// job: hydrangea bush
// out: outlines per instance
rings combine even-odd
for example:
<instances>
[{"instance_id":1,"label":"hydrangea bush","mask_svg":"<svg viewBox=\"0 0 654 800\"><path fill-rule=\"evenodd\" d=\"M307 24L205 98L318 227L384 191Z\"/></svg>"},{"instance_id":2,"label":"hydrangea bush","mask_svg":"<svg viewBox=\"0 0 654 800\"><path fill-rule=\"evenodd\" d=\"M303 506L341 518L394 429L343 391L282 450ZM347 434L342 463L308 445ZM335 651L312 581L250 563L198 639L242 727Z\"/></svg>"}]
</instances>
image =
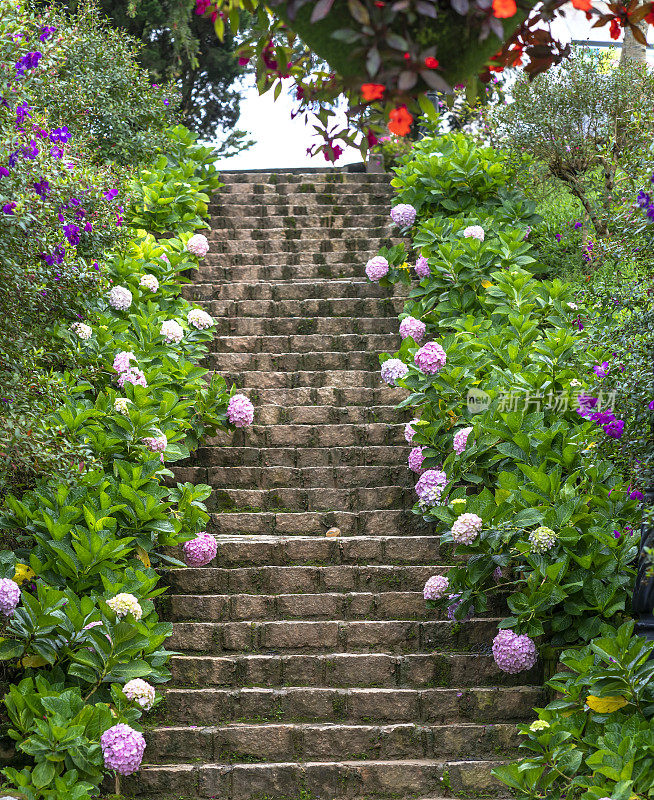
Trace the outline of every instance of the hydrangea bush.
<instances>
[{"instance_id":1,"label":"hydrangea bush","mask_svg":"<svg viewBox=\"0 0 654 800\"><path fill-rule=\"evenodd\" d=\"M508 171L503 155L457 134L419 140L392 180L399 204L408 203L418 211L410 232L413 252L401 245L379 251L390 267L380 284L412 281L407 263L420 264L419 282L411 291L401 317L424 322L426 345L404 336L397 353L381 354L382 367L408 394L400 406L414 416L404 435L411 447L409 467L414 469L421 454L414 511L437 526L443 541L458 556L445 575L431 578L424 590L426 600L458 621L487 611L492 595L507 597L508 611L492 646L498 669L515 674L535 667L539 649L550 670L562 649L584 645L626 614L634 579L635 529L640 518L640 496L620 469L615 455L630 431L617 408L606 408L603 387L611 357L585 330L582 307L574 308L572 288L558 280L538 280L539 267L525 233L537 221L533 206L516 190L507 189Z\"/></svg>"}]
</instances>

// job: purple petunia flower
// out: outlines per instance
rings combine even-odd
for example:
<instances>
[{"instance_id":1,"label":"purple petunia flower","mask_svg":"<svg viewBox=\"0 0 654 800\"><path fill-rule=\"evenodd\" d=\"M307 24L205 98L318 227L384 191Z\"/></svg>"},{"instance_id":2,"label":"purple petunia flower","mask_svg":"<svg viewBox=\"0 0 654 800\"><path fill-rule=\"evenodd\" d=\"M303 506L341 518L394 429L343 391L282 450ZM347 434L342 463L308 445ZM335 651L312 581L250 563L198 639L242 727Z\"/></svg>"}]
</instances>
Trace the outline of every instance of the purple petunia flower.
<instances>
[{"instance_id":1,"label":"purple petunia flower","mask_svg":"<svg viewBox=\"0 0 654 800\"><path fill-rule=\"evenodd\" d=\"M654 400L652 400L648 405L648 409L654 411Z\"/></svg>"},{"instance_id":2,"label":"purple petunia flower","mask_svg":"<svg viewBox=\"0 0 654 800\"><path fill-rule=\"evenodd\" d=\"M47 196L50 190L50 184L44 177L41 181L33 183L36 194L44 198Z\"/></svg>"},{"instance_id":3,"label":"purple petunia flower","mask_svg":"<svg viewBox=\"0 0 654 800\"><path fill-rule=\"evenodd\" d=\"M63 231L65 236L71 245L75 246L79 243L80 239L79 234L79 227L73 224L63 225Z\"/></svg>"},{"instance_id":4,"label":"purple petunia flower","mask_svg":"<svg viewBox=\"0 0 654 800\"><path fill-rule=\"evenodd\" d=\"M57 31L56 27L50 26L45 26L41 31L39 37L40 41L43 42L47 41L53 33Z\"/></svg>"},{"instance_id":5,"label":"purple petunia flower","mask_svg":"<svg viewBox=\"0 0 654 800\"><path fill-rule=\"evenodd\" d=\"M22 152L25 158L32 160L38 155L39 149L35 141L31 140L28 145L22 148Z\"/></svg>"},{"instance_id":6,"label":"purple petunia flower","mask_svg":"<svg viewBox=\"0 0 654 800\"><path fill-rule=\"evenodd\" d=\"M574 224L574 228L577 229L583 228L582 227L583 223L581 222L577 222Z\"/></svg>"},{"instance_id":7,"label":"purple petunia flower","mask_svg":"<svg viewBox=\"0 0 654 800\"><path fill-rule=\"evenodd\" d=\"M3 166L0 166L0 177L9 177L10 173L9 169Z\"/></svg>"},{"instance_id":8,"label":"purple petunia flower","mask_svg":"<svg viewBox=\"0 0 654 800\"><path fill-rule=\"evenodd\" d=\"M64 144L68 142L71 137L71 135L68 130L67 126L63 126L63 127L55 129L50 132L49 137L50 141L55 144L59 143Z\"/></svg>"},{"instance_id":9,"label":"purple petunia flower","mask_svg":"<svg viewBox=\"0 0 654 800\"><path fill-rule=\"evenodd\" d=\"M14 210L16 207L16 203L14 202L9 202L11 203L7 203L2 206L2 212L7 215L12 215L14 214Z\"/></svg>"},{"instance_id":10,"label":"purple petunia flower","mask_svg":"<svg viewBox=\"0 0 654 800\"><path fill-rule=\"evenodd\" d=\"M609 370L609 363L605 360L601 365L597 365L593 367L593 371L597 377L601 379L605 377Z\"/></svg>"},{"instance_id":11,"label":"purple petunia flower","mask_svg":"<svg viewBox=\"0 0 654 800\"><path fill-rule=\"evenodd\" d=\"M555 233L555 238L560 242L562 238L562 235L558 233L556 235Z\"/></svg>"},{"instance_id":12,"label":"purple petunia flower","mask_svg":"<svg viewBox=\"0 0 654 800\"><path fill-rule=\"evenodd\" d=\"M56 146L52 147L50 151L50 155L55 158L62 158L63 156L63 151L60 147Z\"/></svg>"},{"instance_id":13,"label":"purple petunia flower","mask_svg":"<svg viewBox=\"0 0 654 800\"><path fill-rule=\"evenodd\" d=\"M633 490L629 495L629 499L636 499L642 501L645 499L643 493L638 490Z\"/></svg>"}]
</instances>

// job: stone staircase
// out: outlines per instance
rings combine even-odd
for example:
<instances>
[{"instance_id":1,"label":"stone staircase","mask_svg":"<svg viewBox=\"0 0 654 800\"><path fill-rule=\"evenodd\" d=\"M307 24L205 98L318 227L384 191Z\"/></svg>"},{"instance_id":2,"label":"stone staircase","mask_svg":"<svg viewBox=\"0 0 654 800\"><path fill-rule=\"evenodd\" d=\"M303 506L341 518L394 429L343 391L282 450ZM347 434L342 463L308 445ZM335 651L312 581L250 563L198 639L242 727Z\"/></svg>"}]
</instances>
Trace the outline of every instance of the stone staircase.
<instances>
[{"instance_id":1,"label":"stone staircase","mask_svg":"<svg viewBox=\"0 0 654 800\"><path fill-rule=\"evenodd\" d=\"M190 466L177 468L178 478L213 485L212 530L219 542L217 559L208 567L170 572L167 614L174 622L172 680L154 726L147 733L146 765L124 790L140 797L239 800L308 800L493 796L504 791L489 776L492 765L512 755L517 743L514 722L530 719L532 706L543 701L537 674L513 678L497 671L489 647L497 625L492 616L458 624L426 609L421 592L427 578L446 569L448 556L428 527L408 511L414 499L401 413L392 408L405 394L380 383L377 353L398 349L397 314L404 300L366 281L363 265L391 235L388 212L392 195L387 176L326 172L307 175L246 173L229 175L213 206L211 250L189 291L217 320L217 333L208 365L235 381L256 403L254 427L207 441ZM324 536L334 526L341 535Z\"/></svg>"}]
</instances>

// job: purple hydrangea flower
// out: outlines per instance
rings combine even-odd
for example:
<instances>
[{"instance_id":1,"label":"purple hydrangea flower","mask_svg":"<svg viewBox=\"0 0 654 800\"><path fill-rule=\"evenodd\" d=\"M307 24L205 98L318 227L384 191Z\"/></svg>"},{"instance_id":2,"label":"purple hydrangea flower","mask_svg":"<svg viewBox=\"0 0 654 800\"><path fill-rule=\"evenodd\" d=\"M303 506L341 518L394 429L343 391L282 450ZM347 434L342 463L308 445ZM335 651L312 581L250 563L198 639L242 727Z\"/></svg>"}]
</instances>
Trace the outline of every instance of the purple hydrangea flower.
<instances>
[{"instance_id":1,"label":"purple hydrangea flower","mask_svg":"<svg viewBox=\"0 0 654 800\"><path fill-rule=\"evenodd\" d=\"M430 276L430 270L427 258L420 256L417 260L414 268L416 273L421 279Z\"/></svg>"},{"instance_id":2,"label":"purple hydrangea flower","mask_svg":"<svg viewBox=\"0 0 654 800\"><path fill-rule=\"evenodd\" d=\"M471 607L465 617L457 620L456 613L461 604L460 598L461 594L459 593L448 595L448 599L453 602L446 608L446 615L449 620L463 622L469 621L474 613L474 607Z\"/></svg>"},{"instance_id":3,"label":"purple hydrangea flower","mask_svg":"<svg viewBox=\"0 0 654 800\"><path fill-rule=\"evenodd\" d=\"M4 578L0 580L0 612L6 616L11 616L20 601L21 593L20 586L13 580L8 578Z\"/></svg>"},{"instance_id":4,"label":"purple hydrangea flower","mask_svg":"<svg viewBox=\"0 0 654 800\"><path fill-rule=\"evenodd\" d=\"M413 338L416 343L419 343L424 337L426 333L426 324L423 322L411 316L408 316L402 320L399 327L399 332L402 339L409 337Z\"/></svg>"},{"instance_id":5,"label":"purple hydrangea flower","mask_svg":"<svg viewBox=\"0 0 654 800\"><path fill-rule=\"evenodd\" d=\"M468 437L473 430L473 427L466 427L457 432L454 436L453 443L453 448L456 453L460 454L466 449Z\"/></svg>"},{"instance_id":6,"label":"purple hydrangea flower","mask_svg":"<svg viewBox=\"0 0 654 800\"><path fill-rule=\"evenodd\" d=\"M377 282L387 274L389 270L389 264L386 258L382 256L375 256L368 261L365 267L365 271L368 278L372 281Z\"/></svg>"},{"instance_id":7,"label":"purple hydrangea flower","mask_svg":"<svg viewBox=\"0 0 654 800\"><path fill-rule=\"evenodd\" d=\"M429 578L425 584L423 591L424 600L434 600L439 599L445 595L449 586L449 581L446 576L436 575Z\"/></svg>"},{"instance_id":8,"label":"purple hydrangea flower","mask_svg":"<svg viewBox=\"0 0 654 800\"><path fill-rule=\"evenodd\" d=\"M101 746L106 767L114 770L122 775L130 775L137 771L140 767L146 745L145 739L142 733L136 731L122 722L110 728L103 733L100 739Z\"/></svg>"},{"instance_id":9,"label":"purple hydrangea flower","mask_svg":"<svg viewBox=\"0 0 654 800\"><path fill-rule=\"evenodd\" d=\"M458 517L452 525L451 532L453 541L459 544L463 544L470 545L477 537L482 528L483 523L481 518L477 515L473 513L464 513Z\"/></svg>"},{"instance_id":10,"label":"purple hydrangea flower","mask_svg":"<svg viewBox=\"0 0 654 800\"><path fill-rule=\"evenodd\" d=\"M425 506L433 505L437 504L448 481L446 473L440 470L429 469L425 471L418 480L415 487L416 492L421 503Z\"/></svg>"},{"instance_id":11,"label":"purple hydrangea flower","mask_svg":"<svg viewBox=\"0 0 654 800\"><path fill-rule=\"evenodd\" d=\"M408 467L414 472L419 474L422 473L422 464L424 460L424 456L423 451L425 448L419 446L411 449L408 459Z\"/></svg>"},{"instance_id":12,"label":"purple hydrangea flower","mask_svg":"<svg viewBox=\"0 0 654 800\"><path fill-rule=\"evenodd\" d=\"M238 427L245 427L252 424L254 417L254 407L250 400L243 394L235 394L230 399L228 403L227 414L228 421Z\"/></svg>"},{"instance_id":13,"label":"purple hydrangea flower","mask_svg":"<svg viewBox=\"0 0 654 800\"><path fill-rule=\"evenodd\" d=\"M517 635L513 630L500 630L493 641L492 650L494 659L497 665L501 670L510 674L515 674L532 668L537 660L537 653L535 643L527 635Z\"/></svg>"},{"instance_id":14,"label":"purple hydrangea flower","mask_svg":"<svg viewBox=\"0 0 654 800\"><path fill-rule=\"evenodd\" d=\"M390 215L394 223L400 227L409 227L415 222L417 211L411 204L399 204L391 209Z\"/></svg>"},{"instance_id":15,"label":"purple hydrangea flower","mask_svg":"<svg viewBox=\"0 0 654 800\"><path fill-rule=\"evenodd\" d=\"M414 423L418 422L420 420L418 418L414 418L411 422L406 423L404 431L405 440L409 443L412 443L415 433L415 429L412 427Z\"/></svg>"},{"instance_id":16,"label":"purple hydrangea flower","mask_svg":"<svg viewBox=\"0 0 654 800\"><path fill-rule=\"evenodd\" d=\"M447 359L446 353L440 344L433 342L428 342L418 350L414 357L414 361L417 367L424 373L429 375L438 373L444 367Z\"/></svg>"},{"instance_id":17,"label":"purple hydrangea flower","mask_svg":"<svg viewBox=\"0 0 654 800\"><path fill-rule=\"evenodd\" d=\"M210 563L215 557L217 553L217 543L215 538L206 532L201 532L193 539L184 543L183 548L185 563L190 567L201 567Z\"/></svg>"},{"instance_id":18,"label":"purple hydrangea flower","mask_svg":"<svg viewBox=\"0 0 654 800\"><path fill-rule=\"evenodd\" d=\"M383 362L381 366L381 377L384 382L392 386L396 386L398 381L406 377L409 370L407 365L401 360L396 358L392 358Z\"/></svg>"}]
</instances>

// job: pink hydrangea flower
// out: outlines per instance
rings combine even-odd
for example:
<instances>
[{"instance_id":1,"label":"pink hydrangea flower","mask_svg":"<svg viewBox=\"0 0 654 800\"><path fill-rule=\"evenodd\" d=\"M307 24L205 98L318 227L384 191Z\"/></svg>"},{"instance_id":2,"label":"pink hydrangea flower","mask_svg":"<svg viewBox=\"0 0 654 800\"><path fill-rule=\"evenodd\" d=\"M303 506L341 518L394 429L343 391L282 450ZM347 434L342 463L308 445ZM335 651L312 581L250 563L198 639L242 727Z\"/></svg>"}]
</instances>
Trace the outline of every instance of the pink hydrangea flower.
<instances>
[{"instance_id":1,"label":"pink hydrangea flower","mask_svg":"<svg viewBox=\"0 0 654 800\"><path fill-rule=\"evenodd\" d=\"M445 366L447 358L446 354L442 346L435 342L428 342L418 350L414 357L414 361L417 367L425 374L436 374Z\"/></svg>"},{"instance_id":2,"label":"pink hydrangea flower","mask_svg":"<svg viewBox=\"0 0 654 800\"><path fill-rule=\"evenodd\" d=\"M158 291L159 286L159 282L155 275L149 274L144 274L140 280L139 285L149 290L154 293Z\"/></svg>"},{"instance_id":3,"label":"pink hydrangea flower","mask_svg":"<svg viewBox=\"0 0 654 800\"><path fill-rule=\"evenodd\" d=\"M464 513L458 517L452 525L451 532L452 538L454 542L462 544L470 545L477 537L482 528L483 523L481 518L477 515L473 513Z\"/></svg>"},{"instance_id":4,"label":"pink hydrangea flower","mask_svg":"<svg viewBox=\"0 0 654 800\"><path fill-rule=\"evenodd\" d=\"M469 226L464 229L463 234L464 238L474 238L484 242L485 234L484 230L481 226L475 225Z\"/></svg>"},{"instance_id":5,"label":"pink hydrangea flower","mask_svg":"<svg viewBox=\"0 0 654 800\"><path fill-rule=\"evenodd\" d=\"M129 680L123 687L123 692L128 700L136 703L148 712L153 707L156 697L155 688L146 681L140 678Z\"/></svg>"},{"instance_id":6,"label":"pink hydrangea flower","mask_svg":"<svg viewBox=\"0 0 654 800\"><path fill-rule=\"evenodd\" d=\"M118 381L119 388L123 388L126 383L130 383L134 385L139 385L143 387L147 387L147 381L143 372L135 368L130 368L119 376Z\"/></svg>"},{"instance_id":7,"label":"pink hydrangea flower","mask_svg":"<svg viewBox=\"0 0 654 800\"><path fill-rule=\"evenodd\" d=\"M500 630L493 641L492 650L494 659L497 665L502 671L513 674L530 669L537 663L537 653L535 644L531 638L525 635L517 635L511 629Z\"/></svg>"},{"instance_id":8,"label":"pink hydrangea flower","mask_svg":"<svg viewBox=\"0 0 654 800\"><path fill-rule=\"evenodd\" d=\"M89 325L80 322L76 322L71 325L71 329L79 338L83 340L89 340L92 334L92 329Z\"/></svg>"},{"instance_id":9,"label":"pink hydrangea flower","mask_svg":"<svg viewBox=\"0 0 654 800\"><path fill-rule=\"evenodd\" d=\"M437 575L429 578L425 584L423 591L424 600L434 600L442 598L446 593L449 586L449 579L445 576Z\"/></svg>"},{"instance_id":10,"label":"pink hydrangea flower","mask_svg":"<svg viewBox=\"0 0 654 800\"><path fill-rule=\"evenodd\" d=\"M453 444L454 451L458 454L461 454L466 448L467 444L467 440L470 434L473 430L473 427L467 427L460 430L454 435Z\"/></svg>"},{"instance_id":11,"label":"pink hydrangea flower","mask_svg":"<svg viewBox=\"0 0 654 800\"><path fill-rule=\"evenodd\" d=\"M0 612L6 616L11 616L20 601L21 593L20 586L13 580L8 578L4 578L0 580Z\"/></svg>"},{"instance_id":12,"label":"pink hydrangea flower","mask_svg":"<svg viewBox=\"0 0 654 800\"><path fill-rule=\"evenodd\" d=\"M409 370L407 365L401 360L396 358L392 358L383 362L381 366L381 377L383 381L389 385L393 386L397 385L397 381L405 378Z\"/></svg>"},{"instance_id":13,"label":"pink hydrangea flower","mask_svg":"<svg viewBox=\"0 0 654 800\"><path fill-rule=\"evenodd\" d=\"M132 300L132 293L127 288L120 286L115 286L110 291L108 297L108 302L110 306L116 310L126 310L131 306Z\"/></svg>"},{"instance_id":14,"label":"pink hydrangea flower","mask_svg":"<svg viewBox=\"0 0 654 800\"><path fill-rule=\"evenodd\" d=\"M217 551L217 543L215 538L206 532L201 532L193 539L184 543L183 548L185 563L190 567L201 567L207 565L215 558Z\"/></svg>"},{"instance_id":15,"label":"pink hydrangea flower","mask_svg":"<svg viewBox=\"0 0 654 800\"><path fill-rule=\"evenodd\" d=\"M419 474L422 473L422 464L424 460L423 450L426 449L418 446L413 448L410 453L408 459L408 465L411 470Z\"/></svg>"},{"instance_id":16,"label":"pink hydrangea flower","mask_svg":"<svg viewBox=\"0 0 654 800\"><path fill-rule=\"evenodd\" d=\"M163 433L161 436L155 437L146 437L142 439L143 444L152 452L162 453L166 450L167 444L167 438Z\"/></svg>"},{"instance_id":17,"label":"pink hydrangea flower","mask_svg":"<svg viewBox=\"0 0 654 800\"><path fill-rule=\"evenodd\" d=\"M420 256L417 260L414 268L416 273L421 279L430 276L430 270L427 258Z\"/></svg>"},{"instance_id":18,"label":"pink hydrangea flower","mask_svg":"<svg viewBox=\"0 0 654 800\"><path fill-rule=\"evenodd\" d=\"M410 227L415 221L417 213L415 208L409 204L398 204L391 209L390 215L394 223L400 227Z\"/></svg>"},{"instance_id":19,"label":"pink hydrangea flower","mask_svg":"<svg viewBox=\"0 0 654 800\"><path fill-rule=\"evenodd\" d=\"M121 373L125 372L131 368L131 360L136 360L134 353L126 351L120 351L115 357L113 363L113 368L116 372Z\"/></svg>"},{"instance_id":20,"label":"pink hydrangea flower","mask_svg":"<svg viewBox=\"0 0 654 800\"><path fill-rule=\"evenodd\" d=\"M172 344L178 344L182 339L184 335L184 332L180 324L175 320L167 320L162 323L160 331L160 335L163 336L167 343Z\"/></svg>"},{"instance_id":21,"label":"pink hydrangea flower","mask_svg":"<svg viewBox=\"0 0 654 800\"><path fill-rule=\"evenodd\" d=\"M254 417L254 407L250 400L243 394L235 394L230 399L228 403L227 414L228 421L238 427L245 427L252 424Z\"/></svg>"},{"instance_id":22,"label":"pink hydrangea flower","mask_svg":"<svg viewBox=\"0 0 654 800\"><path fill-rule=\"evenodd\" d=\"M399 332L402 339L409 337L413 338L415 342L419 343L424 337L426 333L426 324L423 322L411 316L408 316L401 321L399 328Z\"/></svg>"},{"instance_id":23,"label":"pink hydrangea flower","mask_svg":"<svg viewBox=\"0 0 654 800\"><path fill-rule=\"evenodd\" d=\"M387 274L389 270L389 263L386 258L379 256L375 256L368 261L365 267L365 271L368 278L372 281L377 282Z\"/></svg>"},{"instance_id":24,"label":"pink hydrangea flower","mask_svg":"<svg viewBox=\"0 0 654 800\"><path fill-rule=\"evenodd\" d=\"M187 247L187 251L200 258L204 257L207 253L209 249L209 244L207 238L202 234L196 234L188 240L186 247Z\"/></svg>"},{"instance_id":25,"label":"pink hydrangea flower","mask_svg":"<svg viewBox=\"0 0 654 800\"><path fill-rule=\"evenodd\" d=\"M106 730L101 736L100 741L105 764L108 769L112 769L122 775L130 775L137 771L140 767L146 745L144 735L123 723L119 723Z\"/></svg>"},{"instance_id":26,"label":"pink hydrangea flower","mask_svg":"<svg viewBox=\"0 0 654 800\"><path fill-rule=\"evenodd\" d=\"M426 471L421 475L416 484L415 489L421 503L426 506L435 504L439 501L443 491L448 482L446 473L440 470L431 469Z\"/></svg>"},{"instance_id":27,"label":"pink hydrangea flower","mask_svg":"<svg viewBox=\"0 0 654 800\"><path fill-rule=\"evenodd\" d=\"M414 423L420 422L418 418L414 418L414 419L407 423L406 423L404 431L405 440L409 443L412 443L416 430L412 427Z\"/></svg>"}]
</instances>

